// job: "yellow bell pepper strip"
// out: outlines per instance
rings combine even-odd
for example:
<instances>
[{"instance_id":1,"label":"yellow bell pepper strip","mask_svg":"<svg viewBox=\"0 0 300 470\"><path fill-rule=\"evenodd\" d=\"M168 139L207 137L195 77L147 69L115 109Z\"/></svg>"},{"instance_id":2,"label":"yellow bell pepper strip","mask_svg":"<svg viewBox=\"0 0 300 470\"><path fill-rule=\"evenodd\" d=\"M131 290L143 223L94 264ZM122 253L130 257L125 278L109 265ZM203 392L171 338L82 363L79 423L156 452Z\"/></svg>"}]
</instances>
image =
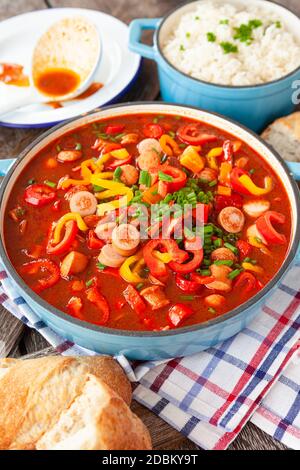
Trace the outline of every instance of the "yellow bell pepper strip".
<instances>
[{"instance_id":1,"label":"yellow bell pepper strip","mask_svg":"<svg viewBox=\"0 0 300 470\"><path fill-rule=\"evenodd\" d=\"M103 216L107 212L109 212L117 209L122 207L126 207L133 197L133 192L130 190L128 190L128 194L127 194L121 198L113 201L100 204L97 207L97 215L99 216Z\"/></svg>"},{"instance_id":2,"label":"yellow bell pepper strip","mask_svg":"<svg viewBox=\"0 0 300 470\"><path fill-rule=\"evenodd\" d=\"M107 172L103 172L97 173L100 178L105 179L112 179L114 174L114 172L108 171Z\"/></svg>"},{"instance_id":3,"label":"yellow bell pepper strip","mask_svg":"<svg viewBox=\"0 0 300 470\"><path fill-rule=\"evenodd\" d=\"M132 270L133 273L139 274L143 266L145 266L145 262L143 256L142 257L142 252L138 253L136 253L135 256L139 256L140 258L135 265Z\"/></svg>"},{"instance_id":4,"label":"yellow bell pepper strip","mask_svg":"<svg viewBox=\"0 0 300 470\"><path fill-rule=\"evenodd\" d=\"M86 186L87 186L91 183L90 182L89 180L81 180L71 179L69 178L63 181L62 181L60 185L62 189L67 189L71 186L81 185Z\"/></svg>"},{"instance_id":5,"label":"yellow bell pepper strip","mask_svg":"<svg viewBox=\"0 0 300 470\"><path fill-rule=\"evenodd\" d=\"M100 171L94 159L90 159L83 161L81 164L81 174L83 179L88 180L91 178L92 174Z\"/></svg>"},{"instance_id":6,"label":"yellow bell pepper strip","mask_svg":"<svg viewBox=\"0 0 300 470\"><path fill-rule=\"evenodd\" d=\"M114 181L110 181L100 178L98 173L98 175L92 175L91 180L92 185L96 185L108 190L112 191L111 195L115 196L116 195L124 195L122 198L112 201L104 203L98 205L97 214L100 216L104 215L105 213L116 209L122 207L127 206L133 197L133 191L122 183Z\"/></svg>"},{"instance_id":7,"label":"yellow bell pepper strip","mask_svg":"<svg viewBox=\"0 0 300 470\"><path fill-rule=\"evenodd\" d=\"M179 155L181 153L181 149L177 143L172 137L167 134L164 134L160 137L159 142L161 147L164 153L169 156L175 155Z\"/></svg>"},{"instance_id":8,"label":"yellow bell pepper strip","mask_svg":"<svg viewBox=\"0 0 300 470\"><path fill-rule=\"evenodd\" d=\"M238 179L242 186L248 190L250 194L257 196L259 196L267 194L273 189L273 181L271 177L267 176L264 179L264 188L261 188L257 186L247 174L242 174Z\"/></svg>"},{"instance_id":9,"label":"yellow bell pepper strip","mask_svg":"<svg viewBox=\"0 0 300 470\"><path fill-rule=\"evenodd\" d=\"M221 156L223 153L223 148L221 147L217 147L212 149L208 152L208 153L206 157L208 162L208 164L211 169L218 170L219 166L216 158L217 157Z\"/></svg>"},{"instance_id":10,"label":"yellow bell pepper strip","mask_svg":"<svg viewBox=\"0 0 300 470\"><path fill-rule=\"evenodd\" d=\"M58 221L56 226L55 227L53 235L53 245L58 244L61 239L61 232L63 228L68 221L73 220L77 222L77 224L78 228L82 231L87 231L88 227L85 223L80 214L75 212L74 213L70 212L61 217Z\"/></svg>"},{"instance_id":11,"label":"yellow bell pepper strip","mask_svg":"<svg viewBox=\"0 0 300 470\"><path fill-rule=\"evenodd\" d=\"M226 162L222 162L220 168L219 178L219 182L223 185L227 185L226 186L230 184L230 175L232 170L232 166L230 163Z\"/></svg>"},{"instance_id":12,"label":"yellow bell pepper strip","mask_svg":"<svg viewBox=\"0 0 300 470\"><path fill-rule=\"evenodd\" d=\"M250 271L254 272L258 274L262 274L264 273L264 269L261 267L248 262L243 262L242 264L242 268L246 270L246 271Z\"/></svg>"},{"instance_id":13,"label":"yellow bell pepper strip","mask_svg":"<svg viewBox=\"0 0 300 470\"><path fill-rule=\"evenodd\" d=\"M153 254L157 259L161 261L165 264L168 264L173 259L171 255L168 252L164 253L161 252L157 250L153 250Z\"/></svg>"},{"instance_id":14,"label":"yellow bell pepper strip","mask_svg":"<svg viewBox=\"0 0 300 470\"><path fill-rule=\"evenodd\" d=\"M114 150L110 152L110 155L115 158L121 160L127 159L129 156L129 155L128 151L124 148L120 149Z\"/></svg>"},{"instance_id":15,"label":"yellow bell pepper strip","mask_svg":"<svg viewBox=\"0 0 300 470\"><path fill-rule=\"evenodd\" d=\"M96 164L100 170L100 172L103 168L103 165L111 158L111 154L110 153L106 153L102 155L101 155L96 162Z\"/></svg>"},{"instance_id":16,"label":"yellow bell pepper strip","mask_svg":"<svg viewBox=\"0 0 300 470\"><path fill-rule=\"evenodd\" d=\"M180 162L182 166L183 166L194 173L198 173L199 172L204 168L205 164L205 159L199 155L199 154L195 147L191 146L188 146L184 151L180 159Z\"/></svg>"},{"instance_id":17,"label":"yellow bell pepper strip","mask_svg":"<svg viewBox=\"0 0 300 470\"><path fill-rule=\"evenodd\" d=\"M119 270L120 275L126 282L131 283L139 283L144 281L145 280L136 273L132 271L131 266L135 263L139 262L141 257L141 256L137 255L133 255L126 259L121 266Z\"/></svg>"},{"instance_id":18,"label":"yellow bell pepper strip","mask_svg":"<svg viewBox=\"0 0 300 470\"><path fill-rule=\"evenodd\" d=\"M231 196L232 190L231 192L231 188L225 186L219 185L218 186L217 192L219 195L230 196Z\"/></svg>"}]
</instances>

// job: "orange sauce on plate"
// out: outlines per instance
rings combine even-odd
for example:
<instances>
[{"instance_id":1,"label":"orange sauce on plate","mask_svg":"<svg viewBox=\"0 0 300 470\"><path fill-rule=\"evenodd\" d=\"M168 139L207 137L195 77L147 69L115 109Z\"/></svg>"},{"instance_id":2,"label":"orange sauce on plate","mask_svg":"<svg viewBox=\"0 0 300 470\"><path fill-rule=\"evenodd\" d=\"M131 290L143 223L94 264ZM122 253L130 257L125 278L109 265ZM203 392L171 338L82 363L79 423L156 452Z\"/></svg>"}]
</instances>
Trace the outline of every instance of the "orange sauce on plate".
<instances>
[{"instance_id":1,"label":"orange sauce on plate","mask_svg":"<svg viewBox=\"0 0 300 470\"><path fill-rule=\"evenodd\" d=\"M35 86L44 94L51 96L62 96L70 93L77 89L80 83L80 78L78 74L71 70L67 69L49 69L44 72L38 76L35 82Z\"/></svg>"},{"instance_id":2,"label":"orange sauce on plate","mask_svg":"<svg viewBox=\"0 0 300 470\"><path fill-rule=\"evenodd\" d=\"M5 84L19 86L29 86L30 84L28 76L26 76L23 72L23 66L18 64L4 63L0 63L0 81L4 82Z\"/></svg>"}]
</instances>

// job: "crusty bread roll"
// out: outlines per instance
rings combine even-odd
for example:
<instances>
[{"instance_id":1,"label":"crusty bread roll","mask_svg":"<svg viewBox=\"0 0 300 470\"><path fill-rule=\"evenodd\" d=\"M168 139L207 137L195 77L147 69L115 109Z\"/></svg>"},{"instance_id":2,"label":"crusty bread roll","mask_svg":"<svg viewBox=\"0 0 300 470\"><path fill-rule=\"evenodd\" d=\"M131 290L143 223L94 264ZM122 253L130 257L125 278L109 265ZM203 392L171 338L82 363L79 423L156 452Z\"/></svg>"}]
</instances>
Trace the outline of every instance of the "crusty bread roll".
<instances>
[{"instance_id":1,"label":"crusty bread roll","mask_svg":"<svg viewBox=\"0 0 300 470\"><path fill-rule=\"evenodd\" d=\"M70 407L77 396L81 394L82 390L86 383L86 375L90 373L101 378L103 382L107 384L129 405L131 400L131 386L121 367L111 357L71 357L54 356L37 359L21 360L4 359L0 361L0 449L34 449L37 442L45 432L54 426L63 411Z\"/></svg>"},{"instance_id":2,"label":"crusty bread roll","mask_svg":"<svg viewBox=\"0 0 300 470\"><path fill-rule=\"evenodd\" d=\"M131 412L130 408L126 404L118 395L99 378L89 374L86 378L85 384L81 392L68 409L63 412L58 421L36 444L36 450L151 450L151 440L147 429L139 418Z\"/></svg>"},{"instance_id":3,"label":"crusty bread roll","mask_svg":"<svg viewBox=\"0 0 300 470\"><path fill-rule=\"evenodd\" d=\"M296 161L300 162L300 112L296 112L288 116L276 120L263 132L262 136L286 161Z\"/></svg>"}]
</instances>

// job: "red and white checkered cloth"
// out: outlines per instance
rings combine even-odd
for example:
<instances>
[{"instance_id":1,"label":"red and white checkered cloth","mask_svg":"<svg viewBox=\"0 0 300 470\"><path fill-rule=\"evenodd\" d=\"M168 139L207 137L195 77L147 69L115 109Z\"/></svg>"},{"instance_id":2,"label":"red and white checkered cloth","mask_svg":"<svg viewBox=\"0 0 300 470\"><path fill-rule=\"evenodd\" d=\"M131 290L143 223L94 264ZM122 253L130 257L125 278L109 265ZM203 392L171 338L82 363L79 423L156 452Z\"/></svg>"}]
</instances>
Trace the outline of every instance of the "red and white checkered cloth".
<instances>
[{"instance_id":1,"label":"red and white checkered cloth","mask_svg":"<svg viewBox=\"0 0 300 470\"><path fill-rule=\"evenodd\" d=\"M300 360L298 356L300 343L300 264L289 272L250 326L234 337L208 350L189 357L170 360L140 363L129 363L125 357L117 357L130 379L137 384L134 393L134 397L204 449L226 449L249 419L266 432L291 448L300 450ZM15 286L0 266L0 279L2 283L0 290L0 302L11 312L29 326L38 330L60 353L68 355L90 355L95 353L64 340L43 323L20 296Z\"/></svg>"}]
</instances>

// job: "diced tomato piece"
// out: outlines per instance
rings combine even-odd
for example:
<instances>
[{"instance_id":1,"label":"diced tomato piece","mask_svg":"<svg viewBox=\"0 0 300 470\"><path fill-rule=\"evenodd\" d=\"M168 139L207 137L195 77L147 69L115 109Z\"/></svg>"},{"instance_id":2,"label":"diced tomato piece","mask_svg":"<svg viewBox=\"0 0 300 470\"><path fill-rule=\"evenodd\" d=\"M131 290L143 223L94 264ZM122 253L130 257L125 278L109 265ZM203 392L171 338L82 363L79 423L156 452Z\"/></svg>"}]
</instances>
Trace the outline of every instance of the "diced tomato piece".
<instances>
[{"instance_id":1,"label":"diced tomato piece","mask_svg":"<svg viewBox=\"0 0 300 470\"><path fill-rule=\"evenodd\" d=\"M159 139L163 134L164 133L164 129L158 124L148 124L143 128L143 132L146 137L151 138Z\"/></svg>"},{"instance_id":2,"label":"diced tomato piece","mask_svg":"<svg viewBox=\"0 0 300 470\"><path fill-rule=\"evenodd\" d=\"M280 233L274 228L273 224L283 225L285 222L285 216L282 214L275 211L267 211L265 214L258 218L256 222L256 226L258 230L262 235L267 242L271 244L278 244L282 245L287 243L286 236Z\"/></svg>"},{"instance_id":3,"label":"diced tomato piece","mask_svg":"<svg viewBox=\"0 0 300 470\"><path fill-rule=\"evenodd\" d=\"M184 321L192 315L194 314L194 312L192 308L186 305L181 303L177 303L170 308L168 313L167 318L169 322L172 326L177 327L181 325Z\"/></svg>"},{"instance_id":4,"label":"diced tomato piece","mask_svg":"<svg viewBox=\"0 0 300 470\"><path fill-rule=\"evenodd\" d=\"M184 292L188 294L194 294L198 292L201 288L200 284L194 281L187 279L182 275L177 273L175 277L175 280L176 286Z\"/></svg>"},{"instance_id":5,"label":"diced tomato piece","mask_svg":"<svg viewBox=\"0 0 300 470\"><path fill-rule=\"evenodd\" d=\"M37 259L39 260L32 261L28 263L23 264L20 270L21 273L24 273L34 275L38 274L39 272L42 274L47 273L48 275L38 280L36 284L32 288L35 292L39 293L46 289L51 287L57 283L60 279L60 272L59 268L56 263L47 259Z\"/></svg>"},{"instance_id":6,"label":"diced tomato piece","mask_svg":"<svg viewBox=\"0 0 300 470\"><path fill-rule=\"evenodd\" d=\"M83 306L82 298L74 296L72 297L71 297L67 305L67 309L69 314L77 318L82 319L82 315L81 314Z\"/></svg>"},{"instance_id":7,"label":"diced tomato piece","mask_svg":"<svg viewBox=\"0 0 300 470\"><path fill-rule=\"evenodd\" d=\"M96 234L94 230L89 230L88 234L88 238L87 245L89 249L94 250L92 249L100 250L104 245L105 244L104 241L99 239Z\"/></svg>"},{"instance_id":8,"label":"diced tomato piece","mask_svg":"<svg viewBox=\"0 0 300 470\"><path fill-rule=\"evenodd\" d=\"M51 226L49 240L47 246L47 253L53 255L60 255L68 251L71 247L74 241L78 231L78 227L76 221L72 220L66 223L65 228L65 233L63 239L56 245L52 245L52 228Z\"/></svg>"},{"instance_id":9,"label":"diced tomato piece","mask_svg":"<svg viewBox=\"0 0 300 470\"><path fill-rule=\"evenodd\" d=\"M197 269L201 265L203 258L203 251L201 248L200 250L190 251L191 254L192 252L193 257L191 260L181 264L175 261L171 261L168 266L174 271L178 273L184 274L188 274L191 273Z\"/></svg>"},{"instance_id":10,"label":"diced tomato piece","mask_svg":"<svg viewBox=\"0 0 300 470\"><path fill-rule=\"evenodd\" d=\"M110 125L106 127L105 132L105 133L109 135L113 135L117 134L122 133L122 132L125 128L125 126L123 125Z\"/></svg>"},{"instance_id":11,"label":"diced tomato piece","mask_svg":"<svg viewBox=\"0 0 300 470\"><path fill-rule=\"evenodd\" d=\"M238 240L236 244L236 246L238 249L240 253L240 257L243 258L248 257L248 256L250 253L252 248L251 246L247 241L243 240Z\"/></svg>"},{"instance_id":12,"label":"diced tomato piece","mask_svg":"<svg viewBox=\"0 0 300 470\"><path fill-rule=\"evenodd\" d=\"M187 124L180 127L177 131L177 137L183 142L187 144L194 145L202 145L207 143L212 142L217 140L217 136L212 134L208 134L203 132L198 124L191 123L193 124Z\"/></svg>"},{"instance_id":13,"label":"diced tomato piece","mask_svg":"<svg viewBox=\"0 0 300 470\"><path fill-rule=\"evenodd\" d=\"M97 307L101 313L102 317L98 320L93 320L93 323L99 325L103 326L104 325L108 322L110 314L110 310L109 305L105 297L99 292L98 288L94 285L91 288L87 289L86 293L87 299Z\"/></svg>"},{"instance_id":14,"label":"diced tomato piece","mask_svg":"<svg viewBox=\"0 0 300 470\"><path fill-rule=\"evenodd\" d=\"M29 204L38 207L42 207L53 202L56 197L56 193L53 189L48 186L44 184L32 184L25 189L24 196L25 201Z\"/></svg>"},{"instance_id":15,"label":"diced tomato piece","mask_svg":"<svg viewBox=\"0 0 300 470\"><path fill-rule=\"evenodd\" d=\"M124 297L127 302L132 309L139 315L141 315L145 312L146 308L146 305L144 301L139 293L132 285L128 285L126 289L123 292Z\"/></svg>"},{"instance_id":16,"label":"diced tomato piece","mask_svg":"<svg viewBox=\"0 0 300 470\"><path fill-rule=\"evenodd\" d=\"M220 195L216 195L214 205L216 212L219 212L226 207L231 207L242 208L243 201L242 197L238 194L235 193L230 196Z\"/></svg>"}]
</instances>

